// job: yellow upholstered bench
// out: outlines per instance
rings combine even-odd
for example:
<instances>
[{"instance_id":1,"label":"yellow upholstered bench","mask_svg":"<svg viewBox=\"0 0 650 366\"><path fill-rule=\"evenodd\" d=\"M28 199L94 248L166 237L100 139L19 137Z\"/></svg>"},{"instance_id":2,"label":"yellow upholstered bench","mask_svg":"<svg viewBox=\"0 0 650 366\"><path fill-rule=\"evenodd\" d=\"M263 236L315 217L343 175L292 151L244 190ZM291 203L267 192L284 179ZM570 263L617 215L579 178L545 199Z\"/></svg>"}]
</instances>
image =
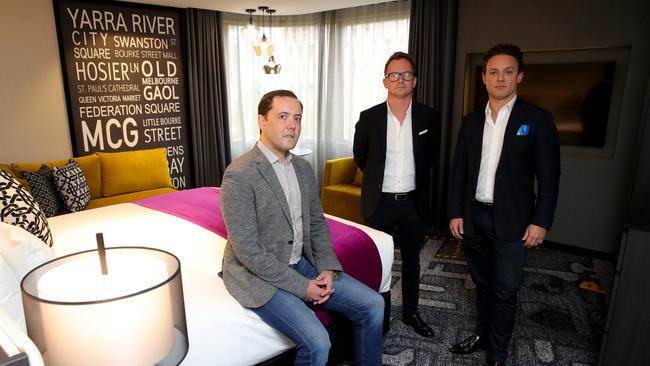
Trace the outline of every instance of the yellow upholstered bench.
<instances>
[{"instance_id":1,"label":"yellow upholstered bench","mask_svg":"<svg viewBox=\"0 0 650 366\"><path fill-rule=\"evenodd\" d=\"M359 223L363 223L360 210L362 173L358 168L352 157L346 157L326 161L325 164L322 184L321 199L324 212L336 216Z\"/></svg>"}]
</instances>

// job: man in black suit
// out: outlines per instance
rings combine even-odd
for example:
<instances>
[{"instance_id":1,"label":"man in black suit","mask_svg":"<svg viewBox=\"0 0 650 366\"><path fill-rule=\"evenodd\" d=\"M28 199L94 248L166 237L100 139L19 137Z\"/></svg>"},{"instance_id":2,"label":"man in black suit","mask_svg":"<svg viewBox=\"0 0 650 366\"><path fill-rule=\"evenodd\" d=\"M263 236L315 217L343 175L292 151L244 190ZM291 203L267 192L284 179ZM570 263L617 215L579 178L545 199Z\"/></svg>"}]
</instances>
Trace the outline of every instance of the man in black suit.
<instances>
[{"instance_id":1,"label":"man in black suit","mask_svg":"<svg viewBox=\"0 0 650 366\"><path fill-rule=\"evenodd\" d=\"M428 212L429 190L429 168L438 157L439 133L439 123L436 113L430 108L411 99L417 82L414 64L410 56L402 52L396 52L388 60L385 67L383 83L388 92L387 101L361 112L355 131L353 152L356 163L364 173L362 184L361 212L367 226L391 233L396 227L402 260L402 278L403 322L425 337L433 337L433 331L423 320L418 312L420 266L420 252L424 242L424 234Z\"/></svg>"},{"instance_id":2,"label":"man in black suit","mask_svg":"<svg viewBox=\"0 0 650 366\"><path fill-rule=\"evenodd\" d=\"M503 44L491 48L485 56L482 77L490 99L484 109L467 115L462 122L452 163L450 178L449 204L450 230L455 238L462 239L471 277L476 285L478 316L476 334L452 346L449 351L461 354L471 353L481 348L487 350L489 365L505 364L508 345L514 325L518 289L522 282L526 250L542 243L547 232L551 227L559 189L560 163L559 141L552 115L548 112L525 102L517 97L517 85L523 80L523 56L518 46ZM537 192L533 186L537 180Z\"/></svg>"}]
</instances>

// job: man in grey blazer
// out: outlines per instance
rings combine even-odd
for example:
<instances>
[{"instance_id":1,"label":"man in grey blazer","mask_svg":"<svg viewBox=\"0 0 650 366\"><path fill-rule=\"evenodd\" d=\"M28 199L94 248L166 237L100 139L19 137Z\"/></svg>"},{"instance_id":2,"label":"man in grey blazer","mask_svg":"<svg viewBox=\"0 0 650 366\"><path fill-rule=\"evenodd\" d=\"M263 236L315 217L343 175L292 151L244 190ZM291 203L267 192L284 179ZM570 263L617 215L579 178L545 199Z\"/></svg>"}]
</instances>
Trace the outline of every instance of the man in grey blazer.
<instances>
[{"instance_id":1,"label":"man in grey blazer","mask_svg":"<svg viewBox=\"0 0 650 366\"><path fill-rule=\"evenodd\" d=\"M253 149L235 161L226 169L221 189L221 206L228 234L223 263L223 277L226 288L241 305L251 309L264 321L284 334L297 345L296 365L325 365L328 359L330 344L328 333L310 308L320 308L343 315L354 323L355 365L381 365L383 313L384 305L382 297L378 293L342 272L342 268L333 250L328 226L324 217L313 173L309 164L288 151L295 147L301 131L302 105L293 92L286 90L275 90L263 96L258 107L258 123L261 135L259 141Z\"/></svg>"}]
</instances>

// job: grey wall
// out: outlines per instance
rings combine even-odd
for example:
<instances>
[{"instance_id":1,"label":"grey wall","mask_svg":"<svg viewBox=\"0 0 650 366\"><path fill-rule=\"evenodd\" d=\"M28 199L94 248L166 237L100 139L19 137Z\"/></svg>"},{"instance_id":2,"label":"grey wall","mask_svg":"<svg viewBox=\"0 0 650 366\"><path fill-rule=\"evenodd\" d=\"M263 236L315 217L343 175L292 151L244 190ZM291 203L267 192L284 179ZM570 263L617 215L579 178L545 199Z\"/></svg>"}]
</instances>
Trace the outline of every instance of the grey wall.
<instances>
[{"instance_id":1,"label":"grey wall","mask_svg":"<svg viewBox=\"0 0 650 366\"><path fill-rule=\"evenodd\" d=\"M452 152L462 116L465 66L467 54L484 52L496 43L515 43L525 51L536 51L621 46L630 46L631 50L624 90L624 95L613 158L594 158L563 155L560 194L554 225L546 239L566 244L611 253L616 252L620 241L625 216L630 201L634 167L637 159L637 149L650 62L650 2L646 0L627 0L615 2L604 0L544 1L526 0L516 1L494 0L490 1L460 0L454 95L454 115L452 127Z\"/></svg>"}]
</instances>

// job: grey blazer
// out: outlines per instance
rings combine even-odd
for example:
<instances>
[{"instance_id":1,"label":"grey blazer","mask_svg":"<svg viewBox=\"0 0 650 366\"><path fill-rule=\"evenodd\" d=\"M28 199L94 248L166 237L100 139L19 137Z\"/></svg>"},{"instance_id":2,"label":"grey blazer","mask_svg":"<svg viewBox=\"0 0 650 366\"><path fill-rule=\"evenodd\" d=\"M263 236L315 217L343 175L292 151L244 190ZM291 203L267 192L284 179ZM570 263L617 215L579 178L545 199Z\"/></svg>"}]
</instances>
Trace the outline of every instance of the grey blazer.
<instances>
[{"instance_id":1,"label":"grey blazer","mask_svg":"<svg viewBox=\"0 0 650 366\"><path fill-rule=\"evenodd\" d=\"M228 237L223 258L223 279L226 287L232 296L244 307L255 308L266 304L278 287L303 299L310 281L288 266L291 254L293 239L290 210L283 191L274 169L256 145L253 149L232 163L225 171L221 191L221 207L228 233ZM294 155L292 160L300 188L303 217L303 256L315 266L318 273L324 270L342 271L342 267L333 250L329 229L324 217L313 172L308 162Z\"/></svg>"}]
</instances>

